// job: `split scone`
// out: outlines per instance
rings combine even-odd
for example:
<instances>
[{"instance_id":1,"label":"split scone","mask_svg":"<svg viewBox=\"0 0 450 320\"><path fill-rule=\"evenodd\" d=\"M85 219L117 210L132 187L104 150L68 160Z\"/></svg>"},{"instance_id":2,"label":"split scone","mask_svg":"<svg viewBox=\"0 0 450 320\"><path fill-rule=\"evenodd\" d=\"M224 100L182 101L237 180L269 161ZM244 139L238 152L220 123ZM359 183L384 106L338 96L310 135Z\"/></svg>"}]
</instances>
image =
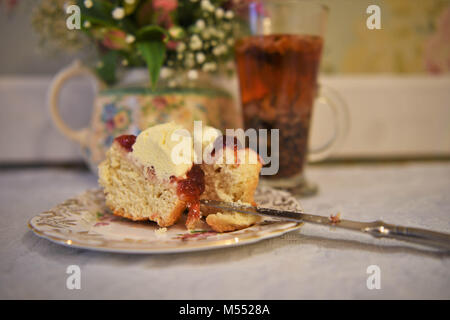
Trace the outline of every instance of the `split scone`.
<instances>
[{"instance_id":1,"label":"split scone","mask_svg":"<svg viewBox=\"0 0 450 320\"><path fill-rule=\"evenodd\" d=\"M200 199L219 200L233 202L254 203L253 195L258 184L259 176L262 164L257 154L249 149L239 148L236 142L231 148L226 144L219 131L210 127L204 128L200 141L194 141L189 131L174 122L170 122L149 128L137 136L125 135L117 137L107 152L106 159L99 165L99 183L104 189L106 197L106 204L115 214L135 221L148 220L155 221L160 227L167 227L175 224L187 208L188 212L186 223L187 228L192 229L199 225L202 214L206 216L206 223L217 232L231 231L245 228L259 221L260 217L248 214L221 212L203 206L200 212ZM208 161L197 161L207 156ZM201 155L198 149L201 144Z\"/></svg>"},{"instance_id":2,"label":"split scone","mask_svg":"<svg viewBox=\"0 0 450 320\"><path fill-rule=\"evenodd\" d=\"M205 190L200 199L216 200L228 202L237 202L254 205L254 192L257 187L259 179L258 179L262 164L259 160L252 161L251 157L257 157L256 153L250 149L238 149L236 145L233 150L225 147L220 148L216 140L215 150L219 149L216 160L213 164L202 164L201 167L205 174ZM232 231L249 227L260 220L259 216L235 212L221 212L212 208L206 207L202 207L203 212L206 216L206 222L216 231L221 232ZM226 160L234 158L233 164Z\"/></svg>"}]
</instances>

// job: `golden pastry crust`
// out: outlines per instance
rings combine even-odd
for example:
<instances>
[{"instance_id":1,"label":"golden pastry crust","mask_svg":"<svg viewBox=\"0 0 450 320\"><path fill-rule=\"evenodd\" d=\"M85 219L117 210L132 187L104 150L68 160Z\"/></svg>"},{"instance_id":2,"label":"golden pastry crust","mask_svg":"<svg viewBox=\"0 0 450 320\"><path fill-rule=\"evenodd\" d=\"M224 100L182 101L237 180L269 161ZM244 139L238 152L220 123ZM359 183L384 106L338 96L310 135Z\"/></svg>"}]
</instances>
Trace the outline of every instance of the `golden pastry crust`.
<instances>
[{"instance_id":1,"label":"golden pastry crust","mask_svg":"<svg viewBox=\"0 0 450 320\"><path fill-rule=\"evenodd\" d=\"M174 225L178 221L187 206L184 202L180 201L172 212L170 213L163 219L160 214L156 213L152 214L149 216L138 216L128 213L123 210L119 209L110 208L114 215L118 216L134 221L147 221L147 220L155 222L161 227L168 227Z\"/></svg>"},{"instance_id":2,"label":"golden pastry crust","mask_svg":"<svg viewBox=\"0 0 450 320\"><path fill-rule=\"evenodd\" d=\"M227 232L239 230L249 227L262 220L260 216L255 215L233 212L224 213L218 212L220 213L211 214L206 217L206 222L214 231L219 232Z\"/></svg>"}]
</instances>

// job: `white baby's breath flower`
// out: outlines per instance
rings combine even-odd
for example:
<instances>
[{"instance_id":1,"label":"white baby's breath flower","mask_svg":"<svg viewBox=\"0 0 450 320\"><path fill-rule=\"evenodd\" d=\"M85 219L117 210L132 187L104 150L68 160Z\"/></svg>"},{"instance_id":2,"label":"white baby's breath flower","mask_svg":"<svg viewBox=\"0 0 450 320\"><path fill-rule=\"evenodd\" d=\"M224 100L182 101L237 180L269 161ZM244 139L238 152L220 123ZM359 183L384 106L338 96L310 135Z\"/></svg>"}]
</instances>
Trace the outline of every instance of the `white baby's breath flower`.
<instances>
[{"instance_id":1,"label":"white baby's breath flower","mask_svg":"<svg viewBox=\"0 0 450 320\"><path fill-rule=\"evenodd\" d=\"M192 50L197 50L201 49L202 45L202 42L199 36L195 34L195 35L192 36L190 40L190 45L189 45Z\"/></svg>"},{"instance_id":2,"label":"white baby's breath flower","mask_svg":"<svg viewBox=\"0 0 450 320\"><path fill-rule=\"evenodd\" d=\"M198 79L198 71L196 70L189 70L187 74L188 78L192 80Z\"/></svg>"},{"instance_id":3,"label":"white baby's breath flower","mask_svg":"<svg viewBox=\"0 0 450 320\"><path fill-rule=\"evenodd\" d=\"M171 80L168 82L168 86L172 88L176 86L177 84L176 80Z\"/></svg>"},{"instance_id":4,"label":"white baby's breath flower","mask_svg":"<svg viewBox=\"0 0 450 320\"><path fill-rule=\"evenodd\" d=\"M93 4L92 0L85 0L84 2L84 6L87 8L91 8L93 5Z\"/></svg>"},{"instance_id":5,"label":"white baby's breath flower","mask_svg":"<svg viewBox=\"0 0 450 320\"><path fill-rule=\"evenodd\" d=\"M135 41L135 37L133 35L129 34L127 34L125 38L126 43L130 44L134 42Z\"/></svg>"},{"instance_id":6,"label":"white baby's breath flower","mask_svg":"<svg viewBox=\"0 0 450 320\"><path fill-rule=\"evenodd\" d=\"M233 19L234 15L234 13L232 11L228 10L227 12L226 10L225 17L225 18L229 19Z\"/></svg>"},{"instance_id":7,"label":"white baby's breath flower","mask_svg":"<svg viewBox=\"0 0 450 320\"><path fill-rule=\"evenodd\" d=\"M187 56L184 62L185 67L190 68L194 67L195 63L194 59L192 59L188 57Z\"/></svg>"},{"instance_id":8,"label":"white baby's breath flower","mask_svg":"<svg viewBox=\"0 0 450 320\"><path fill-rule=\"evenodd\" d=\"M209 8L210 2L207 0L202 0L201 3L201 7L203 10L207 10L208 6Z\"/></svg>"},{"instance_id":9,"label":"white baby's breath flower","mask_svg":"<svg viewBox=\"0 0 450 320\"><path fill-rule=\"evenodd\" d=\"M216 47L212 50L212 51L215 56L219 56L221 54L220 49L220 47L218 46Z\"/></svg>"},{"instance_id":10,"label":"white baby's breath flower","mask_svg":"<svg viewBox=\"0 0 450 320\"><path fill-rule=\"evenodd\" d=\"M180 42L177 46L176 50L179 52L182 52L186 50L186 44L184 42Z\"/></svg>"},{"instance_id":11,"label":"white baby's breath flower","mask_svg":"<svg viewBox=\"0 0 450 320\"><path fill-rule=\"evenodd\" d=\"M234 45L234 39L233 38L229 38L227 41L227 43L230 47Z\"/></svg>"},{"instance_id":12,"label":"white baby's breath flower","mask_svg":"<svg viewBox=\"0 0 450 320\"><path fill-rule=\"evenodd\" d=\"M171 27L169 30L169 35L173 38L177 39L181 37L183 33L183 32L182 28L178 27Z\"/></svg>"},{"instance_id":13,"label":"white baby's breath flower","mask_svg":"<svg viewBox=\"0 0 450 320\"><path fill-rule=\"evenodd\" d=\"M224 34L222 33L224 32L214 27L210 27L209 29L212 35L216 37L220 37L220 34Z\"/></svg>"},{"instance_id":14,"label":"white baby's breath flower","mask_svg":"<svg viewBox=\"0 0 450 320\"><path fill-rule=\"evenodd\" d=\"M180 60L182 60L184 56L182 55L184 54L178 53L177 55L177 59Z\"/></svg>"},{"instance_id":15,"label":"white baby's breath flower","mask_svg":"<svg viewBox=\"0 0 450 320\"><path fill-rule=\"evenodd\" d=\"M232 28L232 27L231 23L225 22L227 23L223 23L222 28L227 31L231 30Z\"/></svg>"},{"instance_id":16,"label":"white baby's breath flower","mask_svg":"<svg viewBox=\"0 0 450 320\"><path fill-rule=\"evenodd\" d=\"M199 30L203 30L205 27L205 21L201 19L200 19L196 21L196 26Z\"/></svg>"},{"instance_id":17,"label":"white baby's breath flower","mask_svg":"<svg viewBox=\"0 0 450 320\"><path fill-rule=\"evenodd\" d=\"M217 56L224 54L227 50L227 47L224 45L220 45L216 46L213 50L213 54Z\"/></svg>"},{"instance_id":18,"label":"white baby's breath flower","mask_svg":"<svg viewBox=\"0 0 450 320\"><path fill-rule=\"evenodd\" d=\"M212 12L214 11L214 7L209 0L202 0L201 3L201 8L206 11Z\"/></svg>"},{"instance_id":19,"label":"white baby's breath flower","mask_svg":"<svg viewBox=\"0 0 450 320\"><path fill-rule=\"evenodd\" d=\"M199 52L198 54L197 52L196 59L198 64L202 64L206 59L206 57L203 53Z\"/></svg>"},{"instance_id":20,"label":"white baby's breath flower","mask_svg":"<svg viewBox=\"0 0 450 320\"><path fill-rule=\"evenodd\" d=\"M91 26L91 25L90 21L85 21L83 24L84 28L90 28Z\"/></svg>"},{"instance_id":21,"label":"white baby's breath flower","mask_svg":"<svg viewBox=\"0 0 450 320\"><path fill-rule=\"evenodd\" d=\"M124 18L125 16L125 12L124 8L120 7L116 7L112 12L112 17L117 20L120 20Z\"/></svg>"},{"instance_id":22,"label":"white baby's breath flower","mask_svg":"<svg viewBox=\"0 0 450 320\"><path fill-rule=\"evenodd\" d=\"M201 34L203 39L207 40L210 39L211 35L208 29L204 29L206 30L203 30Z\"/></svg>"},{"instance_id":23,"label":"white baby's breath flower","mask_svg":"<svg viewBox=\"0 0 450 320\"><path fill-rule=\"evenodd\" d=\"M220 38L218 39L223 39L225 37L225 33L223 31L219 30L217 30L216 33L216 37Z\"/></svg>"},{"instance_id":24,"label":"white baby's breath flower","mask_svg":"<svg viewBox=\"0 0 450 320\"><path fill-rule=\"evenodd\" d=\"M218 8L215 10L215 14L218 19L221 19L224 15L224 10L222 8Z\"/></svg>"},{"instance_id":25,"label":"white baby's breath flower","mask_svg":"<svg viewBox=\"0 0 450 320\"><path fill-rule=\"evenodd\" d=\"M206 72L215 71L217 67L216 63L212 62L208 62L203 65L202 70Z\"/></svg>"},{"instance_id":26,"label":"white baby's breath flower","mask_svg":"<svg viewBox=\"0 0 450 320\"><path fill-rule=\"evenodd\" d=\"M190 52L187 52L186 56L185 54L185 58L184 63L187 68L192 68L195 64L195 58L194 53Z\"/></svg>"},{"instance_id":27,"label":"white baby's breath flower","mask_svg":"<svg viewBox=\"0 0 450 320\"><path fill-rule=\"evenodd\" d=\"M168 67L163 67L162 69L161 67L160 75L162 79L166 79L172 76L173 72L173 69L167 68Z\"/></svg>"},{"instance_id":28,"label":"white baby's breath flower","mask_svg":"<svg viewBox=\"0 0 450 320\"><path fill-rule=\"evenodd\" d=\"M125 4L126 3L130 5L133 5L135 2L135 0L125 0Z\"/></svg>"},{"instance_id":29,"label":"white baby's breath flower","mask_svg":"<svg viewBox=\"0 0 450 320\"><path fill-rule=\"evenodd\" d=\"M129 63L127 59L123 59L121 62L122 65L124 66L128 66Z\"/></svg>"}]
</instances>

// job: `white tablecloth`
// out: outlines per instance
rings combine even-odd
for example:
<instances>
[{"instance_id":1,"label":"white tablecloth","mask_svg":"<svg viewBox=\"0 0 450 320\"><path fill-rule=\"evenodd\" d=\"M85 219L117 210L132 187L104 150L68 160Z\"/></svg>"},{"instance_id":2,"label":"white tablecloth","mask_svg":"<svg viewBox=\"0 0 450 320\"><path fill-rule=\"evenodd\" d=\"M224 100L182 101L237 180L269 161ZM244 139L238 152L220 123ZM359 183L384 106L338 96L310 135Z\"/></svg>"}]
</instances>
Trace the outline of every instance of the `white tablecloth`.
<instances>
[{"instance_id":1,"label":"white tablecloth","mask_svg":"<svg viewBox=\"0 0 450 320\"><path fill-rule=\"evenodd\" d=\"M63 169L2 169L0 175L0 298L71 298L233 299L374 298L450 298L450 256L390 240L378 240L351 232L306 225L299 231L274 239L247 246L194 253L163 255L131 255L104 253L62 247L35 236L27 227L27 221L33 216L72 196L97 185L95 177L86 171ZM305 211L325 215L341 212L343 218L367 221L381 219L392 223L429 228L450 233L450 162L428 163L317 166L308 168L308 177L320 185L320 192L317 196L301 200ZM77 264L81 269L81 290L66 289L66 267ZM381 273L381 289L368 290L366 283L368 276L367 267L371 265L379 266Z\"/></svg>"}]
</instances>

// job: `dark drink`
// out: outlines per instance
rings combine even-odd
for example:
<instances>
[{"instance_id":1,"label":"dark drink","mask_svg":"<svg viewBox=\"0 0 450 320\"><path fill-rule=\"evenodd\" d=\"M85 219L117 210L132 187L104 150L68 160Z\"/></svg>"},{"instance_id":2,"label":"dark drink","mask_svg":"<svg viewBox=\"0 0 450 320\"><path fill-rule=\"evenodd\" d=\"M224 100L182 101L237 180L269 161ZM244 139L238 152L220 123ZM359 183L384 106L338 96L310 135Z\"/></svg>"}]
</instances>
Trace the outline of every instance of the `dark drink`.
<instances>
[{"instance_id":1,"label":"dark drink","mask_svg":"<svg viewBox=\"0 0 450 320\"><path fill-rule=\"evenodd\" d=\"M285 178L294 176L302 173L307 151L309 129L313 103L317 93L317 78L323 42L322 37L310 35L274 35L252 36L240 39L236 44L235 51L245 127L257 129L279 129L280 138L279 143L279 161L280 165L278 173L270 177L279 178ZM270 153L270 135L268 141L268 149Z\"/></svg>"}]
</instances>

